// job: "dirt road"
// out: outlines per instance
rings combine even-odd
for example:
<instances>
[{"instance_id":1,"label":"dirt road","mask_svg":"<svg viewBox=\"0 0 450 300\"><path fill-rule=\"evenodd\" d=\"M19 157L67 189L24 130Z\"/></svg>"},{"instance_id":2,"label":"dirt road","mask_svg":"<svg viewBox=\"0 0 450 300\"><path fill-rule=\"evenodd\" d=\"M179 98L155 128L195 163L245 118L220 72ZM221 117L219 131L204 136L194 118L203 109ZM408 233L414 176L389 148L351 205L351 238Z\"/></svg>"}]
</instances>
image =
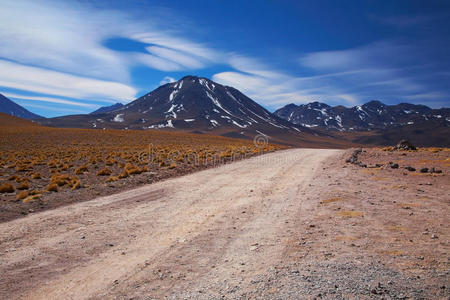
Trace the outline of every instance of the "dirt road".
<instances>
[{"instance_id":1,"label":"dirt road","mask_svg":"<svg viewBox=\"0 0 450 300\"><path fill-rule=\"evenodd\" d=\"M336 218L336 208L322 206L321 201L338 183L340 196L351 188L351 180L361 179L360 175L351 176L356 169L342 169L344 151L334 150L297 149L277 152L153 184L129 191L28 216L23 218L0 224L0 299L46 299L127 298L146 299L175 298L284 298L313 297L317 291L333 289L342 297L370 293L375 280L390 278L401 287L413 288L424 285L401 273L383 266L374 253L391 256L375 252L386 245L377 242L377 250L364 246L373 231L369 211L374 205L359 200L352 205L366 211L366 218ZM435 222L445 222L446 211L437 205ZM382 229L386 222L376 218L374 223ZM446 252L448 248L432 246L432 250ZM359 226L358 237L352 237L355 226ZM351 217L362 216L356 213L347 213ZM370 264L377 261L377 266L371 268ZM439 234L444 239L447 231ZM442 279L448 280L448 272Z\"/></svg>"},{"instance_id":2,"label":"dirt road","mask_svg":"<svg viewBox=\"0 0 450 300\"><path fill-rule=\"evenodd\" d=\"M231 278L245 266L246 272L257 272L262 264L277 260L282 252L280 241L285 232L285 225L294 213L305 203L301 198L301 193L309 183L323 160L337 151L331 150L290 150L271 154L169 180L122 193L34 215L0 225L2 287L1 296L5 298L20 297L37 299L86 298L97 296L140 293L135 285L147 286L155 296L170 293L174 279L160 282L160 277L178 277L190 285L204 276L219 276ZM152 284L152 277L156 276L157 283ZM256 252L258 247L264 247L264 251Z\"/></svg>"}]
</instances>

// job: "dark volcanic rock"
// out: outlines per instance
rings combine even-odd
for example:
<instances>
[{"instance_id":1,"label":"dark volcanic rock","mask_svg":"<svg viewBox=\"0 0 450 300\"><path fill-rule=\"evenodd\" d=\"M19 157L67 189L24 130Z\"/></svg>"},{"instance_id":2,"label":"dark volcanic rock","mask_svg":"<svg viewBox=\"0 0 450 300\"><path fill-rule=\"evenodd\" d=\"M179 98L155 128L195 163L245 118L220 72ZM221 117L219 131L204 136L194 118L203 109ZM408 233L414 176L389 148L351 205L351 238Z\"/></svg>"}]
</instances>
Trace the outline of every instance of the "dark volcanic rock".
<instances>
[{"instance_id":1,"label":"dark volcanic rock","mask_svg":"<svg viewBox=\"0 0 450 300\"><path fill-rule=\"evenodd\" d=\"M406 140L402 140L393 148L396 150L402 150L406 151L411 150L417 150L417 148L408 141Z\"/></svg>"}]
</instances>

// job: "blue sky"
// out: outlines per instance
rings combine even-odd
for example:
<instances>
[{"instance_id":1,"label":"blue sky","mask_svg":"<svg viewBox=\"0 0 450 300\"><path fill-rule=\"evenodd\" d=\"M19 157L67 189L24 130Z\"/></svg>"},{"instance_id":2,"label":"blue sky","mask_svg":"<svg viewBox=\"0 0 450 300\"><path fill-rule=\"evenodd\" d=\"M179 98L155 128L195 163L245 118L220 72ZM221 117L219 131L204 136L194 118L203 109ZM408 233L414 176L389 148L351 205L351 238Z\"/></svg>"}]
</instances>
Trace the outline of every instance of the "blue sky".
<instances>
[{"instance_id":1,"label":"blue sky","mask_svg":"<svg viewBox=\"0 0 450 300\"><path fill-rule=\"evenodd\" d=\"M184 1L97 1L3 0L0 15L0 92L33 112L49 117L68 114L87 113L101 106L118 102L127 103L159 86L187 75L198 75L237 88L271 111L287 104L320 101L333 105L351 106L377 99L389 104L404 102L427 104L432 107L450 106L450 1L299 1L266 0L262 1Z\"/></svg>"}]
</instances>

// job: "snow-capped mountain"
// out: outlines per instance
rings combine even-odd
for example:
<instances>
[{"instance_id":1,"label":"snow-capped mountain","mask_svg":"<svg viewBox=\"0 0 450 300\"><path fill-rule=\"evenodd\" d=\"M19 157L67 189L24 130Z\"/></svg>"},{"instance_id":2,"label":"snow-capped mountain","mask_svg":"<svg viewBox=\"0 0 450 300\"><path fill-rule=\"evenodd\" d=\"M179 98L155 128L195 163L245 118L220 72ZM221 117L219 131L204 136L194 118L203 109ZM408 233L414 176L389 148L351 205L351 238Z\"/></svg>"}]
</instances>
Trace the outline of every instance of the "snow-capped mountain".
<instances>
[{"instance_id":1,"label":"snow-capped mountain","mask_svg":"<svg viewBox=\"0 0 450 300\"><path fill-rule=\"evenodd\" d=\"M450 126L450 108L432 109L423 105L418 105L403 103L396 105L386 105L379 101L371 101L365 104L347 108L343 106L337 106L333 107L323 103L315 102L300 105L290 104L274 112L276 115L292 123L308 127L315 127L343 131L349 130L362 131L381 129L385 129L393 127L434 123L446 127Z\"/></svg>"},{"instance_id":2,"label":"snow-capped mountain","mask_svg":"<svg viewBox=\"0 0 450 300\"><path fill-rule=\"evenodd\" d=\"M0 112L1 112L14 116L26 119L35 119L44 118L41 116L33 113L4 96L4 95L0 94Z\"/></svg>"},{"instance_id":3,"label":"snow-capped mountain","mask_svg":"<svg viewBox=\"0 0 450 300\"><path fill-rule=\"evenodd\" d=\"M258 134L265 135L274 140L290 136L285 141L306 134L317 136L316 132L308 128L293 124L271 113L236 89L216 83L208 79L194 76L187 76L175 82L165 84L122 107L103 113L98 113L87 115L77 115L48 119L41 124L52 126L61 127L136 129L144 130L151 129L182 130L192 132L210 133L233 137L253 137Z\"/></svg>"}]
</instances>

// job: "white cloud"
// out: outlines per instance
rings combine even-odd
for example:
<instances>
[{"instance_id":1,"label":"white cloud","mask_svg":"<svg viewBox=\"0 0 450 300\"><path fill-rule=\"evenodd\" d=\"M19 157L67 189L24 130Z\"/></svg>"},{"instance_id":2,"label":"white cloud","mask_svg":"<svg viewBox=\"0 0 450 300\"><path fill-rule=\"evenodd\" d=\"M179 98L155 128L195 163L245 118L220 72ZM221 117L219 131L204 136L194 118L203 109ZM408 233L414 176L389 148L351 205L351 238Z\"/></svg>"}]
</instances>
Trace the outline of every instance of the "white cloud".
<instances>
[{"instance_id":1,"label":"white cloud","mask_svg":"<svg viewBox=\"0 0 450 300\"><path fill-rule=\"evenodd\" d=\"M131 85L130 71L132 67L144 65L162 71L179 71L191 68L201 68L210 64L217 63L219 56L218 52L198 43L193 42L185 38L178 38L166 27L161 26L161 19L150 15L144 20L135 17L132 11L122 11L107 9L100 9L90 2L61 2L49 0L3 0L0 12L0 58L4 59L1 64L14 72L10 77L6 69L2 69L0 76L0 86L53 95L101 99L105 98L126 101L134 98L136 91ZM113 51L103 44L111 38L123 38L148 43L147 53Z\"/></svg>"},{"instance_id":2,"label":"white cloud","mask_svg":"<svg viewBox=\"0 0 450 300\"><path fill-rule=\"evenodd\" d=\"M162 47L156 46L151 46L146 48L147 51L157 56L174 62L184 67L185 68L196 69L204 67L204 64L198 59L183 52L178 51Z\"/></svg>"},{"instance_id":3,"label":"white cloud","mask_svg":"<svg viewBox=\"0 0 450 300\"><path fill-rule=\"evenodd\" d=\"M163 84L171 83L177 81L173 78L168 76L166 76L160 81L160 85L165 85Z\"/></svg>"},{"instance_id":4,"label":"white cloud","mask_svg":"<svg viewBox=\"0 0 450 300\"><path fill-rule=\"evenodd\" d=\"M128 101L135 98L137 91L132 87L121 83L81 77L65 73L33 67L23 65L3 60L0 59L0 86L51 95L58 95L72 98L95 99L114 102L115 100L122 101Z\"/></svg>"},{"instance_id":5,"label":"white cloud","mask_svg":"<svg viewBox=\"0 0 450 300\"><path fill-rule=\"evenodd\" d=\"M215 63L219 61L223 61L225 57L221 52L211 49L201 44L197 43L184 39L175 37L168 35L164 35L159 32L145 32L143 33L137 33L130 36L130 38L134 39L141 42L156 45L174 50L188 54L193 57L196 57L212 63Z\"/></svg>"},{"instance_id":6,"label":"white cloud","mask_svg":"<svg viewBox=\"0 0 450 300\"><path fill-rule=\"evenodd\" d=\"M98 105L94 104L84 103L57 98L47 97L35 96L23 95L5 92L1 93L7 97L13 99L19 99L24 100L37 101L53 103L64 104L74 106L86 107L89 108L98 107Z\"/></svg>"}]
</instances>

